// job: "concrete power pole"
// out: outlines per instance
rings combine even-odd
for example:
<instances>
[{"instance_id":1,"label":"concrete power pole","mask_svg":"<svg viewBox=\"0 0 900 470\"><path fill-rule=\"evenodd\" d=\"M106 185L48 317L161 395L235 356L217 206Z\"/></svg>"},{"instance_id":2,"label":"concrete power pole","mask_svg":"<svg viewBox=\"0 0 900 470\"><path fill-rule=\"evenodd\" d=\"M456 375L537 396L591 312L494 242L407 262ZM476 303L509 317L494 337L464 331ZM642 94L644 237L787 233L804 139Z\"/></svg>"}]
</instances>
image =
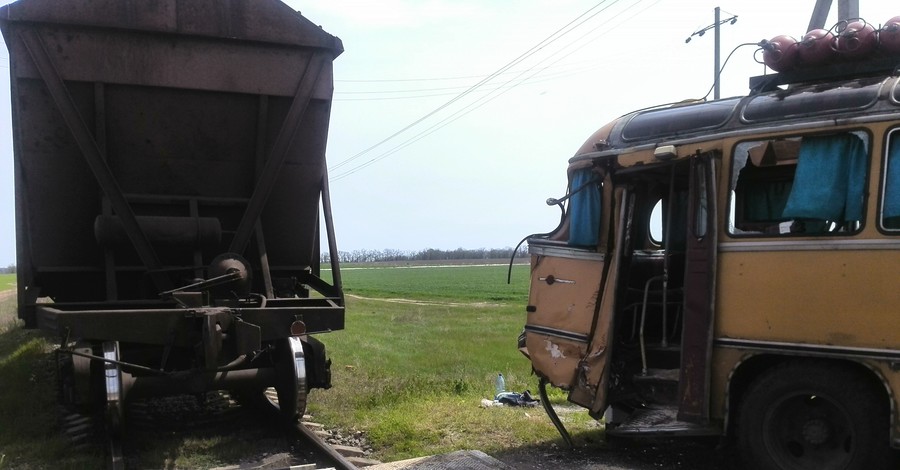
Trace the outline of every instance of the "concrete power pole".
<instances>
[{"instance_id":1,"label":"concrete power pole","mask_svg":"<svg viewBox=\"0 0 900 470\"><path fill-rule=\"evenodd\" d=\"M718 100L720 97L720 28L720 7L717 6L714 11L714 69L714 100Z\"/></svg>"},{"instance_id":2,"label":"concrete power pole","mask_svg":"<svg viewBox=\"0 0 900 470\"><path fill-rule=\"evenodd\" d=\"M694 36L703 36L707 30L714 29L714 82L713 86L714 92L714 99L720 99L720 85L719 81L720 75L720 26L726 23L734 24L737 20L737 14L723 20L720 16L721 11L719 7L715 7L714 20L713 24L707 26L695 32L684 41L688 44Z\"/></svg>"}]
</instances>

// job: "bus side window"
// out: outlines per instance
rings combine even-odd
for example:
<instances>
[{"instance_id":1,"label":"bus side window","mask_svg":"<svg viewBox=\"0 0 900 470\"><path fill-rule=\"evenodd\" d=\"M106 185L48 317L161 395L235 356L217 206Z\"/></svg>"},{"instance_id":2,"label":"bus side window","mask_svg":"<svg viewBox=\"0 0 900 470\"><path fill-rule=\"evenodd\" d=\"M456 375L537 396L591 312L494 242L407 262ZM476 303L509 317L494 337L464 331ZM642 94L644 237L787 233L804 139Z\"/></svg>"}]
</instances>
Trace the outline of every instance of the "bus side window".
<instances>
[{"instance_id":1,"label":"bus side window","mask_svg":"<svg viewBox=\"0 0 900 470\"><path fill-rule=\"evenodd\" d=\"M883 229L889 231L900 231L900 130L894 130L888 137L887 153L885 163L885 172L884 189L881 218L881 224Z\"/></svg>"},{"instance_id":2,"label":"bus side window","mask_svg":"<svg viewBox=\"0 0 900 470\"><path fill-rule=\"evenodd\" d=\"M732 198L729 219L729 231L732 235L755 234L777 234L783 230L782 223L788 221L781 216L792 188L801 139L787 139L789 140L744 142L735 147L731 188Z\"/></svg>"},{"instance_id":3,"label":"bus side window","mask_svg":"<svg viewBox=\"0 0 900 470\"><path fill-rule=\"evenodd\" d=\"M862 133L845 133L841 134L739 143L735 150L732 180L732 197L728 231L733 235L779 235L796 234L809 235L849 233L860 229L863 212L867 162L867 136Z\"/></svg>"},{"instance_id":4,"label":"bus side window","mask_svg":"<svg viewBox=\"0 0 900 470\"><path fill-rule=\"evenodd\" d=\"M651 242L657 246L662 246L664 242L663 211L664 204L662 199L658 199L652 209L650 218L648 231Z\"/></svg>"},{"instance_id":5,"label":"bus side window","mask_svg":"<svg viewBox=\"0 0 900 470\"><path fill-rule=\"evenodd\" d=\"M571 177L570 189L571 193L569 209L570 224L569 245L586 247L595 246L599 243L599 236L602 202L602 197L598 175L588 168L575 171Z\"/></svg>"}]
</instances>

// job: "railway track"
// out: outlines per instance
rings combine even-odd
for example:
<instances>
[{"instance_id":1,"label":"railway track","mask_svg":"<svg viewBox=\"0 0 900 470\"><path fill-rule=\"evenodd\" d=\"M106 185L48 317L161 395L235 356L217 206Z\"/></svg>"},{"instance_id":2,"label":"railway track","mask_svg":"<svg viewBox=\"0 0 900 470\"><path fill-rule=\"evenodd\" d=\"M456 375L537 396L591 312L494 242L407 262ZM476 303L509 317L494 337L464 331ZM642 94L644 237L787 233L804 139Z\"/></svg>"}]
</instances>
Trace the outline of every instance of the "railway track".
<instances>
[{"instance_id":1,"label":"railway track","mask_svg":"<svg viewBox=\"0 0 900 470\"><path fill-rule=\"evenodd\" d=\"M331 467L337 470L354 470L358 468L355 465L322 439L303 423L297 423L292 426L292 430L296 436L315 448L325 459Z\"/></svg>"},{"instance_id":2,"label":"railway track","mask_svg":"<svg viewBox=\"0 0 900 470\"><path fill-rule=\"evenodd\" d=\"M220 466L219 469L255 468L266 469L287 468L351 470L359 467L316 433L320 426L306 421L285 425L279 420L277 398L268 393L268 408L240 406L225 392L210 392L203 398L183 396L137 400L127 406L121 434L105 432L102 416L97 414L85 415L69 411L62 418L63 429L76 449L87 452L102 445L107 453L107 467L116 470L137 467L168 467L174 465L177 455L169 455L162 461L158 461L167 448L173 448L188 440L220 442L222 447L233 447L231 451L219 449L213 453L235 455L233 465ZM358 455L363 453L362 449L340 446L342 451Z\"/></svg>"}]
</instances>

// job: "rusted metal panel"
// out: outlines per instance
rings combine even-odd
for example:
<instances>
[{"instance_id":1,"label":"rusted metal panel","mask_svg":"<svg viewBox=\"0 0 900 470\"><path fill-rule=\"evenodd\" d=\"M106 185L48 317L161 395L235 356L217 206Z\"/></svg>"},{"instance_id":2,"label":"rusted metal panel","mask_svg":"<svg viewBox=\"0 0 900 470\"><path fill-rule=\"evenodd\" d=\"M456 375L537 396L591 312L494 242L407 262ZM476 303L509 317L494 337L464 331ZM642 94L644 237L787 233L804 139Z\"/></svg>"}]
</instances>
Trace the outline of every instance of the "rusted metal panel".
<instances>
[{"instance_id":1,"label":"rusted metal panel","mask_svg":"<svg viewBox=\"0 0 900 470\"><path fill-rule=\"evenodd\" d=\"M149 0L141 3L106 0L23 0L0 8L0 25L9 47L13 94L19 252L23 287L63 301L123 300L152 297L168 285L182 285L192 272L230 248L247 256L256 272L269 267L279 276L296 277L310 270L318 273L319 213L325 174L325 150L332 89L332 59L342 52L340 41L278 1ZM222 230L221 243L206 242L197 250L160 249L144 235L136 220L140 217L189 217L219 220ZM92 224L99 215L117 216L132 243L99 247ZM270 293L274 282L268 273L256 276L259 292ZM93 284L104 271L103 289L94 289ZM259 243L248 243L259 226ZM148 289L149 278L156 279L157 287Z\"/></svg>"},{"instance_id":2,"label":"rusted metal panel","mask_svg":"<svg viewBox=\"0 0 900 470\"><path fill-rule=\"evenodd\" d=\"M55 69L43 43L36 32L23 29L19 34L19 38L25 46L43 81L51 96L55 108L59 113L102 191L120 218L124 229L141 260L150 272L156 287L162 291L171 287L170 280L158 272L161 265L145 234L139 227L132 209L124 197L99 148L79 112L75 102L69 94L61 77Z\"/></svg>"},{"instance_id":3,"label":"rusted metal panel","mask_svg":"<svg viewBox=\"0 0 900 470\"><path fill-rule=\"evenodd\" d=\"M43 304L38 307L39 320L43 329L69 334L73 338L86 338L92 340L115 340L123 342L156 345L170 344L181 347L191 347L201 341L199 335L202 330L204 318L222 315L228 318L228 325L222 326L230 328L231 318L239 317L246 323L259 328L259 336L262 341L270 341L284 337L290 326L297 318L302 318L309 333L319 333L343 329L342 307L333 302L329 304L312 300L262 308L221 308L175 309L160 305L156 308L126 308L122 305L116 310L94 309L103 305L53 304Z\"/></svg>"},{"instance_id":4,"label":"rusted metal panel","mask_svg":"<svg viewBox=\"0 0 900 470\"><path fill-rule=\"evenodd\" d=\"M318 82L325 59L322 55L314 55L307 63L302 77L291 106L278 134L275 139L246 210L242 218L228 251L233 252L243 252L270 194L286 159L291 146L296 136L298 128L304 117L312 95L313 90ZM319 168L320 176L324 168Z\"/></svg>"},{"instance_id":5,"label":"rusted metal panel","mask_svg":"<svg viewBox=\"0 0 900 470\"><path fill-rule=\"evenodd\" d=\"M61 25L72 25L197 36L205 36L247 41L331 49L335 57L343 51L340 41L278 1L262 0L143 0L138 2L115 0L79 0L62 2L58 0L27 0L15 2L3 9L3 17L9 22L37 22Z\"/></svg>"},{"instance_id":6,"label":"rusted metal panel","mask_svg":"<svg viewBox=\"0 0 900 470\"><path fill-rule=\"evenodd\" d=\"M576 386L577 372L589 349L592 333L604 338L609 324L599 325L600 332L592 332L603 272L604 258L596 253L586 250L570 250L566 258L556 257L553 246L542 246L533 240L532 244L531 283L528 311L525 329L528 355L536 372L554 385L568 390ZM605 365L605 356L596 367L601 370Z\"/></svg>"},{"instance_id":7,"label":"rusted metal panel","mask_svg":"<svg viewBox=\"0 0 900 470\"><path fill-rule=\"evenodd\" d=\"M714 326L714 310L717 246L716 177L714 162L709 155L695 156L691 162L690 201L688 211L688 229L684 286L684 314L680 378L678 382L679 392L678 420L700 424L709 424L710 385L712 345Z\"/></svg>"},{"instance_id":8,"label":"rusted metal panel","mask_svg":"<svg viewBox=\"0 0 900 470\"><path fill-rule=\"evenodd\" d=\"M325 156L332 89L332 60L343 51L340 42L277 0L21 0L0 9L0 28L9 47L14 144L19 312L26 325L60 333L64 343L59 351L106 363L104 367L79 368L60 382L104 383L94 372L122 368L122 396L138 382L148 394L195 392L248 385L255 391L274 384L279 392L305 396L309 387L330 388L329 362L321 343L306 335L344 329L344 302L336 256L332 256L333 284L319 277L319 214L323 207L331 254L336 252L327 186ZM318 351L300 366L293 354L283 355L286 343ZM78 353L75 343L95 349L112 345L115 357ZM297 400L297 407L283 409L286 418L296 419L306 405ZM293 380L303 366L316 381ZM39 297L51 297L52 303L37 302Z\"/></svg>"},{"instance_id":9,"label":"rusted metal panel","mask_svg":"<svg viewBox=\"0 0 900 470\"><path fill-rule=\"evenodd\" d=\"M259 94L279 96L293 96L296 89L296 76L271 71L283 68L285 63L302 64L308 61L314 48L262 47L256 43L247 43L203 37L183 37L164 35L138 34L130 31L81 29L74 26L54 26L31 28L47 46L48 55L62 76L70 81L121 84ZM16 63L15 73L18 78L40 78L39 73L28 60ZM331 80L316 89L314 97L318 99L329 99L331 94ZM19 43L12 43L11 56L20 56ZM330 78L330 66L326 75Z\"/></svg>"}]
</instances>

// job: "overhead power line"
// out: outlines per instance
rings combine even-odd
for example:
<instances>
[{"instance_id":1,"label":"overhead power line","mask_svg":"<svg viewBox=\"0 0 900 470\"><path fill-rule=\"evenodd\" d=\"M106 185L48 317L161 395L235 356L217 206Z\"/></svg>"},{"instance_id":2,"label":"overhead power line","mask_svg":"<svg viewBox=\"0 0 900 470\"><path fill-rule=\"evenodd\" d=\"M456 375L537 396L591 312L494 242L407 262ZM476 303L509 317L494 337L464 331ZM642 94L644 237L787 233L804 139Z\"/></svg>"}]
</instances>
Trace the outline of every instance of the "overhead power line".
<instances>
[{"instance_id":1,"label":"overhead power line","mask_svg":"<svg viewBox=\"0 0 900 470\"><path fill-rule=\"evenodd\" d=\"M569 48L608 24L605 23L596 27L562 47L561 50L567 50L567 53L549 64L539 69L529 76L510 86L509 84L528 72L535 70L540 64L555 56L547 57L512 79L495 88L487 95L457 111L439 122L424 130L395 147L368 161L351 169L333 176L331 180L338 180L357 172L421 140L447 125L493 100L514 88L528 81L536 75L558 63L587 45L614 30L619 26L654 6L662 0L656 0L655 2L630 16L619 24L606 28L597 36L589 39L579 46ZM640 0L638 2L628 7L611 18L610 21L614 20L644 1ZM495 94L499 90L503 91Z\"/></svg>"},{"instance_id":2,"label":"overhead power line","mask_svg":"<svg viewBox=\"0 0 900 470\"><path fill-rule=\"evenodd\" d=\"M429 118L468 95L498 75L508 70L551 43L557 40L560 36L565 34L589 20L592 16L574 26L573 25L609 0L601 0L601 1L535 45L490 75L484 78L461 93L433 110L373 145L361 151L336 165L331 169L338 169L368 153Z\"/></svg>"},{"instance_id":3,"label":"overhead power line","mask_svg":"<svg viewBox=\"0 0 900 470\"><path fill-rule=\"evenodd\" d=\"M487 77L487 75L469 75L465 76L439 77L402 78L404 79L335 79L334 82L351 83L392 83L415 82L449 81L475 79L482 79ZM592 63L592 61L573 62L571 65L577 65L583 63ZM519 73L519 71L509 70L503 74Z\"/></svg>"},{"instance_id":4,"label":"overhead power line","mask_svg":"<svg viewBox=\"0 0 900 470\"><path fill-rule=\"evenodd\" d=\"M395 96L380 96L333 98L333 101L364 101L410 99L428 98L428 97L456 95L458 93L450 90L461 90L469 87L463 86L451 87L423 88L390 90L356 91L335 92L335 95L384 95L391 94ZM542 83L560 78L567 77L587 72L602 67L602 63L593 60L593 65L576 69L571 69L540 75L528 80L528 84ZM495 85L487 84L476 91L490 92L504 85ZM515 74L522 74L523 71L516 71ZM531 67L524 72L532 71Z\"/></svg>"}]
</instances>

